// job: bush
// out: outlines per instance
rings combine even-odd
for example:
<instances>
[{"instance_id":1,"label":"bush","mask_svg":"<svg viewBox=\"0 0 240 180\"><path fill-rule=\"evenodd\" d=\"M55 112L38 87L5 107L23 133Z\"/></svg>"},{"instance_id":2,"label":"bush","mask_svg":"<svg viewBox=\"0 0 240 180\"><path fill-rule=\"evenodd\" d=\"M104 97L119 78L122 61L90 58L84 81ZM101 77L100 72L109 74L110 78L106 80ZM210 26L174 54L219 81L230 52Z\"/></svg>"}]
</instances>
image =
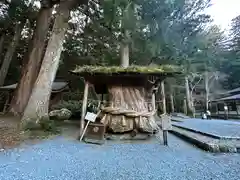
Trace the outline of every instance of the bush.
<instances>
[{"instance_id":1,"label":"bush","mask_svg":"<svg viewBox=\"0 0 240 180\"><path fill-rule=\"evenodd\" d=\"M52 106L52 110L59 110L65 108L71 111L72 112L72 116L71 119L79 119L81 116L82 105L82 101L70 100L68 101L62 101L57 104ZM94 102L89 101L87 106L87 110L88 112L92 112L96 113L97 111L97 106L98 106L97 102L94 101Z\"/></svg>"},{"instance_id":2,"label":"bush","mask_svg":"<svg viewBox=\"0 0 240 180\"><path fill-rule=\"evenodd\" d=\"M55 121L50 120L47 118L43 118L41 119L40 120L38 124L36 121L36 120L29 119L23 122L25 123L22 123L22 127L24 131L42 131L49 132L54 133L52 134L58 133L60 132L58 128L57 128L55 123L53 122Z\"/></svg>"},{"instance_id":3,"label":"bush","mask_svg":"<svg viewBox=\"0 0 240 180\"><path fill-rule=\"evenodd\" d=\"M73 114L78 113L80 112L81 114L82 102L80 101L71 100L67 101L62 101L52 107L52 110L59 110L65 108L71 111L72 113Z\"/></svg>"},{"instance_id":4,"label":"bush","mask_svg":"<svg viewBox=\"0 0 240 180\"><path fill-rule=\"evenodd\" d=\"M56 126L55 122L51 120L47 119L44 119L40 120L40 125L42 130L49 132L55 133L59 133L60 131Z\"/></svg>"},{"instance_id":5,"label":"bush","mask_svg":"<svg viewBox=\"0 0 240 180\"><path fill-rule=\"evenodd\" d=\"M79 101L77 100L82 99L83 95L83 92L81 91L72 91L74 92L70 91L72 92L65 92L63 95L62 99L65 101L71 100L75 101Z\"/></svg>"}]
</instances>

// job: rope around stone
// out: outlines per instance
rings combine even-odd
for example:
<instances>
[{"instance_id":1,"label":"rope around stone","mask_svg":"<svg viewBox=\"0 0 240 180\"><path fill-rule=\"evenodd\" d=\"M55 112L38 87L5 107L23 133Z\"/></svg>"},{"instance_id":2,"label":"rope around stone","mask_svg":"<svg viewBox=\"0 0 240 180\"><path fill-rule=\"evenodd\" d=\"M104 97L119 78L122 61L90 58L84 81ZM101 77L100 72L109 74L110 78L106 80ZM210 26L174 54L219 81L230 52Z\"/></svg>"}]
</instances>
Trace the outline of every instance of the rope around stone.
<instances>
[{"instance_id":1,"label":"rope around stone","mask_svg":"<svg viewBox=\"0 0 240 180\"><path fill-rule=\"evenodd\" d=\"M119 108L109 107L105 107L101 109L103 112L114 115L123 115L127 117L145 117L147 118L152 116L158 111L154 110L156 111L146 112L139 112L132 110L126 110Z\"/></svg>"}]
</instances>

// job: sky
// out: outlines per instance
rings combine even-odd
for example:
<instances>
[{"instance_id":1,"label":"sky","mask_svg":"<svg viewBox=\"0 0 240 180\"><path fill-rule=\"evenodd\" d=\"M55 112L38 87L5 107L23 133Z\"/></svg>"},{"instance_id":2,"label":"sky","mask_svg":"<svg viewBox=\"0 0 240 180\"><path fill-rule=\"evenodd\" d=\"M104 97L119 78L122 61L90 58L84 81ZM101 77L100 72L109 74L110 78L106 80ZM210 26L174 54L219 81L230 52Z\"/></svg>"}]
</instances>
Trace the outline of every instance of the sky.
<instances>
[{"instance_id":1,"label":"sky","mask_svg":"<svg viewBox=\"0 0 240 180\"><path fill-rule=\"evenodd\" d=\"M240 15L240 0L212 0L211 4L213 5L207 9L207 13L211 15L214 20L214 24L220 25L223 30L228 30L232 19L237 16Z\"/></svg>"}]
</instances>

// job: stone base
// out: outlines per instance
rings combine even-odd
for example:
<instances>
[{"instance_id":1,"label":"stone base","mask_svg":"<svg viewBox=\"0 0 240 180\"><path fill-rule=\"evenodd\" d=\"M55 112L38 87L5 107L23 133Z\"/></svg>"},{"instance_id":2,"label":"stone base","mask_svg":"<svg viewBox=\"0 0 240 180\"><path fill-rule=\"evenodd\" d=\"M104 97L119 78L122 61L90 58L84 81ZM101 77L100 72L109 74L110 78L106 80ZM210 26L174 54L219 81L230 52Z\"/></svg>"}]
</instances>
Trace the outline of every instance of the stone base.
<instances>
[{"instance_id":1,"label":"stone base","mask_svg":"<svg viewBox=\"0 0 240 180\"><path fill-rule=\"evenodd\" d=\"M99 140L87 138L84 138L84 142L93 144L97 144L101 145L105 143L105 139Z\"/></svg>"},{"instance_id":2,"label":"stone base","mask_svg":"<svg viewBox=\"0 0 240 180\"><path fill-rule=\"evenodd\" d=\"M139 133L135 135L137 136L131 136L133 135L129 133L127 134L118 134L120 135L112 134L106 134L106 139L109 140L149 140L151 138L151 134L143 134Z\"/></svg>"}]
</instances>

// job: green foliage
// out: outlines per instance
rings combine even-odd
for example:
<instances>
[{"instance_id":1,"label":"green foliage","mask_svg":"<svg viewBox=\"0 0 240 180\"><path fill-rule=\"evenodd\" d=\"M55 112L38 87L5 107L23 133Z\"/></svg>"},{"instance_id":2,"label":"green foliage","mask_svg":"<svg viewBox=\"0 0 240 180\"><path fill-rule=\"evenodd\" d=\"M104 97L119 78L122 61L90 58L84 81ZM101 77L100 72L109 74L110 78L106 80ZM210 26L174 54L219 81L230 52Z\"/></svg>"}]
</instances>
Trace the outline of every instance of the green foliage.
<instances>
[{"instance_id":1,"label":"green foliage","mask_svg":"<svg viewBox=\"0 0 240 180\"><path fill-rule=\"evenodd\" d=\"M223 51L222 56L224 57L224 61L218 66L220 66L220 70L225 73L228 77L227 78L223 83L224 87L228 89L238 88L240 85L240 78L239 80L240 72L240 16L238 16L232 20L231 35L229 41L227 41L227 45L225 45L225 51Z\"/></svg>"},{"instance_id":2,"label":"green foliage","mask_svg":"<svg viewBox=\"0 0 240 180\"><path fill-rule=\"evenodd\" d=\"M69 100L65 101L62 101L52 107L53 110L59 110L65 108L71 111L73 113L71 114L79 113L81 112L82 104L82 102L78 100L79 101L73 100Z\"/></svg>"},{"instance_id":3,"label":"green foliage","mask_svg":"<svg viewBox=\"0 0 240 180\"><path fill-rule=\"evenodd\" d=\"M37 124L35 120L25 120L27 121L23 121L23 124L22 122L21 126L24 131L33 130L39 130L41 126L38 124Z\"/></svg>"},{"instance_id":4,"label":"green foliage","mask_svg":"<svg viewBox=\"0 0 240 180\"><path fill-rule=\"evenodd\" d=\"M27 2L24 0L11 0L9 3L5 4L3 11L3 16L0 16L0 30L3 32L11 33L15 24L20 22L21 23L26 21L26 19L32 20L32 15L35 10L31 7L28 7Z\"/></svg>"},{"instance_id":5,"label":"green foliage","mask_svg":"<svg viewBox=\"0 0 240 180\"><path fill-rule=\"evenodd\" d=\"M240 17L236 17L233 21L231 38L227 45L223 32L216 26L208 26L211 21L211 17L205 13L205 9L209 6L209 0L106 0L102 1L89 1L88 6L83 6L73 11L71 15L73 20L69 22L70 28L66 35L67 36L62 55L62 62L57 76L66 76L67 72L72 69L77 65L80 66L73 72L80 73L119 73L123 72L144 73L154 73L179 72L178 68L173 67L181 65L183 70L179 70L188 75L194 73L201 73L207 70L211 72L220 71L229 75L228 79L225 83L233 86L225 86L229 88L239 86L240 66L239 60L240 44L239 26L240 22ZM12 0L10 5L5 5L3 9L4 14L0 16L0 32L7 31L7 40L3 46L6 48L13 36L13 28L15 24L27 19L32 20L36 16L33 16L36 9L28 7L24 0ZM27 33L27 38L21 38L21 47L18 47L16 55L9 73L9 78L8 83L12 83L17 82L23 59L31 33ZM119 46L122 41L130 45L130 62L131 66L128 70L117 66L119 63ZM78 113L81 111L81 102L68 100L62 102L54 107L58 109L65 108ZM173 84L183 84L182 77L179 77ZM152 63L166 66L152 67L146 67ZM34 30L34 20L28 30L31 32Z\"/></svg>"},{"instance_id":6,"label":"green foliage","mask_svg":"<svg viewBox=\"0 0 240 180\"><path fill-rule=\"evenodd\" d=\"M230 44L231 49L235 54L236 55L239 57L240 53L240 15L236 17L232 20L231 36L232 37L231 42L231 46Z\"/></svg>"},{"instance_id":7,"label":"green foliage","mask_svg":"<svg viewBox=\"0 0 240 180\"><path fill-rule=\"evenodd\" d=\"M43 131L50 132L56 134L54 133L59 133L59 130L54 122L55 121L50 120L47 118L43 118L39 120L37 124L36 120L29 120L25 121L22 123L22 127L24 131Z\"/></svg>"},{"instance_id":8,"label":"green foliage","mask_svg":"<svg viewBox=\"0 0 240 180\"><path fill-rule=\"evenodd\" d=\"M173 64L182 65L187 72L192 71L192 67L193 61L205 60L213 53L215 47L212 49L208 48L208 53L204 48L200 58L199 51L203 47L208 47L209 40L205 43L202 38L204 33L208 33L204 31L205 25L211 21L210 16L203 13L204 9L209 6L209 0L187 0L169 1L147 0L138 0L134 1L130 0L104 0L98 9L93 10L94 6L90 4L88 15L88 20L83 30L83 34L79 34L75 36L76 33L69 34L69 38L66 45L67 54L72 54L79 57L79 63L95 65L115 65L119 64L119 42L127 38L122 36L124 31L127 30L128 34L127 40L130 45L130 60L132 64L143 65L147 65L151 62L158 64Z\"/></svg>"},{"instance_id":9,"label":"green foliage","mask_svg":"<svg viewBox=\"0 0 240 180\"><path fill-rule=\"evenodd\" d=\"M46 119L42 119L40 120L40 124L41 130L42 130L53 133L56 134L54 133L59 133L60 131L57 127L54 121L52 120Z\"/></svg>"},{"instance_id":10,"label":"green foliage","mask_svg":"<svg viewBox=\"0 0 240 180\"><path fill-rule=\"evenodd\" d=\"M60 101L57 105L56 103L53 107L52 105L52 110L59 110L65 108L71 111L72 115L72 118L77 118L79 119L81 115L82 109L82 101L80 100L62 100L64 101ZM90 100L89 99L87 106L87 111L92 112L98 113L97 112L98 102Z\"/></svg>"}]
</instances>

